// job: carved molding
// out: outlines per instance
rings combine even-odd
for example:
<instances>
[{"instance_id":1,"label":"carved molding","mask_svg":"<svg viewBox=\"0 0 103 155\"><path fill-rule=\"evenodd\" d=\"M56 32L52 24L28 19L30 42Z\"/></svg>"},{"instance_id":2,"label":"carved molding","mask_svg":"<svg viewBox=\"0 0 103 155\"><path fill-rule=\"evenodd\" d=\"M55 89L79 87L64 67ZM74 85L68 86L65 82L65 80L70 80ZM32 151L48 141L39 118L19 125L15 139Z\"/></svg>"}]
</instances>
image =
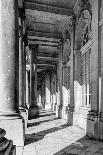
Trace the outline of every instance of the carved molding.
<instances>
[{"instance_id":1,"label":"carved molding","mask_svg":"<svg viewBox=\"0 0 103 155\"><path fill-rule=\"evenodd\" d=\"M77 1L73 9L74 10L74 14L79 16L83 10L87 10L86 9L90 11L91 13L92 11L91 12L92 9L91 4L89 0L77 0Z\"/></svg>"}]
</instances>

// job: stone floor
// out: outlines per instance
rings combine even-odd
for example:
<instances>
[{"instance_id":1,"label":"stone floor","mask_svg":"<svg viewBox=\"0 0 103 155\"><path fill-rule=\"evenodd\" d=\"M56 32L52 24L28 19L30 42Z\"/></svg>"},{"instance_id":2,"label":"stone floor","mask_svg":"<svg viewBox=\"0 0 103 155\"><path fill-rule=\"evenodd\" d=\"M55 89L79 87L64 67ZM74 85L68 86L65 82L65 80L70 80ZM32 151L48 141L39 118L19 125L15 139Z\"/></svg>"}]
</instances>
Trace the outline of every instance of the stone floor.
<instances>
[{"instance_id":1,"label":"stone floor","mask_svg":"<svg viewBox=\"0 0 103 155\"><path fill-rule=\"evenodd\" d=\"M55 113L54 113L51 111L41 111L40 115L38 118L34 119L28 121L28 128L26 134L26 138L24 150L24 154L22 155L103 155L103 142L92 140L91 140L87 137L85 135L83 130L75 126L69 126L67 125L65 120L59 119L56 118Z\"/></svg>"}]
</instances>

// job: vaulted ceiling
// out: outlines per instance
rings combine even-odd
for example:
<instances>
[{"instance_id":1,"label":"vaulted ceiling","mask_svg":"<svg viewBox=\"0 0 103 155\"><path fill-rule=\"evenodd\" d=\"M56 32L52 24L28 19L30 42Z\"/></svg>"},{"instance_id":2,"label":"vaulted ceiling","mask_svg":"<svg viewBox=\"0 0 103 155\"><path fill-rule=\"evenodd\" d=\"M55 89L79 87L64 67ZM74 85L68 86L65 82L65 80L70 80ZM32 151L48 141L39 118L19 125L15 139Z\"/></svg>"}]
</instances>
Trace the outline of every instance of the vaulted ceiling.
<instances>
[{"instance_id":1,"label":"vaulted ceiling","mask_svg":"<svg viewBox=\"0 0 103 155\"><path fill-rule=\"evenodd\" d=\"M62 32L65 24L70 22L71 17L73 14L73 8L76 2L76 0L24 0L24 4L26 15L26 30L27 34L28 42L34 45L38 45L37 58L37 64L38 80L38 84L39 86L42 77L41 75L48 70L55 69L56 66L58 62L59 54L58 44L62 36Z\"/></svg>"}]
</instances>

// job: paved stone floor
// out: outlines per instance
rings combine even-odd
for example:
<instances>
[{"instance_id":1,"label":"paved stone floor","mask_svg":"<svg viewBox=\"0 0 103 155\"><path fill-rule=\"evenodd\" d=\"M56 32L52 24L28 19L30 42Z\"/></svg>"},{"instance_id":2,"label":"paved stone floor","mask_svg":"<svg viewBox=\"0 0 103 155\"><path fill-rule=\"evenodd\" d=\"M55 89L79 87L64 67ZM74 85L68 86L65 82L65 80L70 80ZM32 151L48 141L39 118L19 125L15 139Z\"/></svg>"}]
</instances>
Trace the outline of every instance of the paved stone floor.
<instances>
[{"instance_id":1,"label":"paved stone floor","mask_svg":"<svg viewBox=\"0 0 103 155\"><path fill-rule=\"evenodd\" d=\"M56 114L51 111L41 111L40 115L38 118L34 119L28 121L28 128L26 134L26 138L24 150L24 154L22 155L103 155L103 142L92 140L91 140L87 137L85 135L83 130L75 126L69 126L67 125L65 120L61 119L57 119L55 115Z\"/></svg>"}]
</instances>

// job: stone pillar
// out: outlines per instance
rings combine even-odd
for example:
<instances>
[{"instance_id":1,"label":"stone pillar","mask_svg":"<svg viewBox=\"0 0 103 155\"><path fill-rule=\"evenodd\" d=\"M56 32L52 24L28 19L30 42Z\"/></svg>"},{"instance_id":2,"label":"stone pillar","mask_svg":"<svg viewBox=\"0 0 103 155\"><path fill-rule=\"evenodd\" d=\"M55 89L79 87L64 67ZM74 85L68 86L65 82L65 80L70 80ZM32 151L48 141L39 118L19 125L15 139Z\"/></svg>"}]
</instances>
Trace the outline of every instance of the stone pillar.
<instances>
[{"instance_id":1,"label":"stone pillar","mask_svg":"<svg viewBox=\"0 0 103 155\"><path fill-rule=\"evenodd\" d=\"M30 100L30 94L29 81L29 72L30 71L26 70L26 104L29 110Z\"/></svg>"},{"instance_id":2,"label":"stone pillar","mask_svg":"<svg viewBox=\"0 0 103 155\"><path fill-rule=\"evenodd\" d=\"M50 79L51 73L49 73L47 72L45 76L45 108L46 110L50 110L51 108L51 86L49 85L51 85L50 81L52 81Z\"/></svg>"},{"instance_id":3,"label":"stone pillar","mask_svg":"<svg viewBox=\"0 0 103 155\"><path fill-rule=\"evenodd\" d=\"M103 140L103 0L101 1L101 5L100 8L102 8L98 10L101 10L101 14L99 24L100 27L99 28L100 32L99 30L99 38L100 36L99 41L99 49L100 53L99 51L100 61L99 60L100 63L100 68L99 69L101 73L99 77L99 99L100 97L99 103L99 107L100 105L99 110L101 115L100 122L101 129L100 138L101 139Z\"/></svg>"},{"instance_id":4,"label":"stone pillar","mask_svg":"<svg viewBox=\"0 0 103 155\"><path fill-rule=\"evenodd\" d=\"M73 20L73 27L71 35L71 48L70 63L70 104L68 106L67 112L68 110L67 122L69 125L73 125L73 119L74 105L74 79L75 71L75 67L78 69L78 66L75 66L75 61L74 52L74 45L75 33L74 35L75 30L75 26L74 23L75 25L75 20ZM79 68L80 70L80 65ZM78 74L78 71L77 72ZM80 79L80 76L79 77Z\"/></svg>"},{"instance_id":5,"label":"stone pillar","mask_svg":"<svg viewBox=\"0 0 103 155\"><path fill-rule=\"evenodd\" d=\"M62 118L62 109L63 105L62 96L62 82L63 84L62 78L63 74L62 76L63 72L62 74L63 70L62 72L63 68L62 65L62 55L63 49L63 45L64 44L60 43L59 48L60 48L59 55L59 78L58 76L59 80L59 99L60 101L58 109L58 118Z\"/></svg>"},{"instance_id":6,"label":"stone pillar","mask_svg":"<svg viewBox=\"0 0 103 155\"><path fill-rule=\"evenodd\" d=\"M18 102L19 96L19 72L18 74L19 66L19 45L18 26L18 1L14 0L5 1L7 0L2 1L0 0L0 25L1 23L0 30L0 127L5 129L7 133L6 136L9 139L13 140L14 144L17 148L16 150L18 155L21 155L23 150L24 142L24 123L22 118L19 113L19 100Z\"/></svg>"},{"instance_id":7,"label":"stone pillar","mask_svg":"<svg viewBox=\"0 0 103 155\"><path fill-rule=\"evenodd\" d=\"M26 86L25 88L26 84L26 57L24 44L23 39L23 34L24 36L23 31L23 23L25 19L25 14L23 13L25 13L23 8L19 9L19 108L21 115L24 119L25 123L25 132L27 128L27 119L28 121L27 115L28 111L27 113L26 102L26 98L25 100L26 96Z\"/></svg>"},{"instance_id":8,"label":"stone pillar","mask_svg":"<svg viewBox=\"0 0 103 155\"><path fill-rule=\"evenodd\" d=\"M100 104L99 106L100 100L100 96L99 98L100 92L100 79L99 81L100 73L100 67L99 62L100 64L99 49L99 26L98 28L99 24L99 9L100 11L99 5L100 1L97 0L93 1L92 6L92 37L91 54L91 60L92 58L91 63L91 111L89 113L87 121L87 135L92 138L96 139L100 139L100 132L103 132L103 126L101 130L100 128Z\"/></svg>"},{"instance_id":9,"label":"stone pillar","mask_svg":"<svg viewBox=\"0 0 103 155\"><path fill-rule=\"evenodd\" d=\"M31 48L30 55L30 105L28 113L28 117L31 118L32 118L38 115L39 111L37 104L37 63L36 65L37 57L37 53L36 55L37 50L37 46L36 46L33 48L30 44L30 50Z\"/></svg>"},{"instance_id":10,"label":"stone pillar","mask_svg":"<svg viewBox=\"0 0 103 155\"><path fill-rule=\"evenodd\" d=\"M56 69L56 108L55 106L56 110L56 114L58 117L58 107L60 103L59 96L59 79L58 81L59 77L58 73L59 69L59 64L57 64Z\"/></svg>"}]
</instances>

